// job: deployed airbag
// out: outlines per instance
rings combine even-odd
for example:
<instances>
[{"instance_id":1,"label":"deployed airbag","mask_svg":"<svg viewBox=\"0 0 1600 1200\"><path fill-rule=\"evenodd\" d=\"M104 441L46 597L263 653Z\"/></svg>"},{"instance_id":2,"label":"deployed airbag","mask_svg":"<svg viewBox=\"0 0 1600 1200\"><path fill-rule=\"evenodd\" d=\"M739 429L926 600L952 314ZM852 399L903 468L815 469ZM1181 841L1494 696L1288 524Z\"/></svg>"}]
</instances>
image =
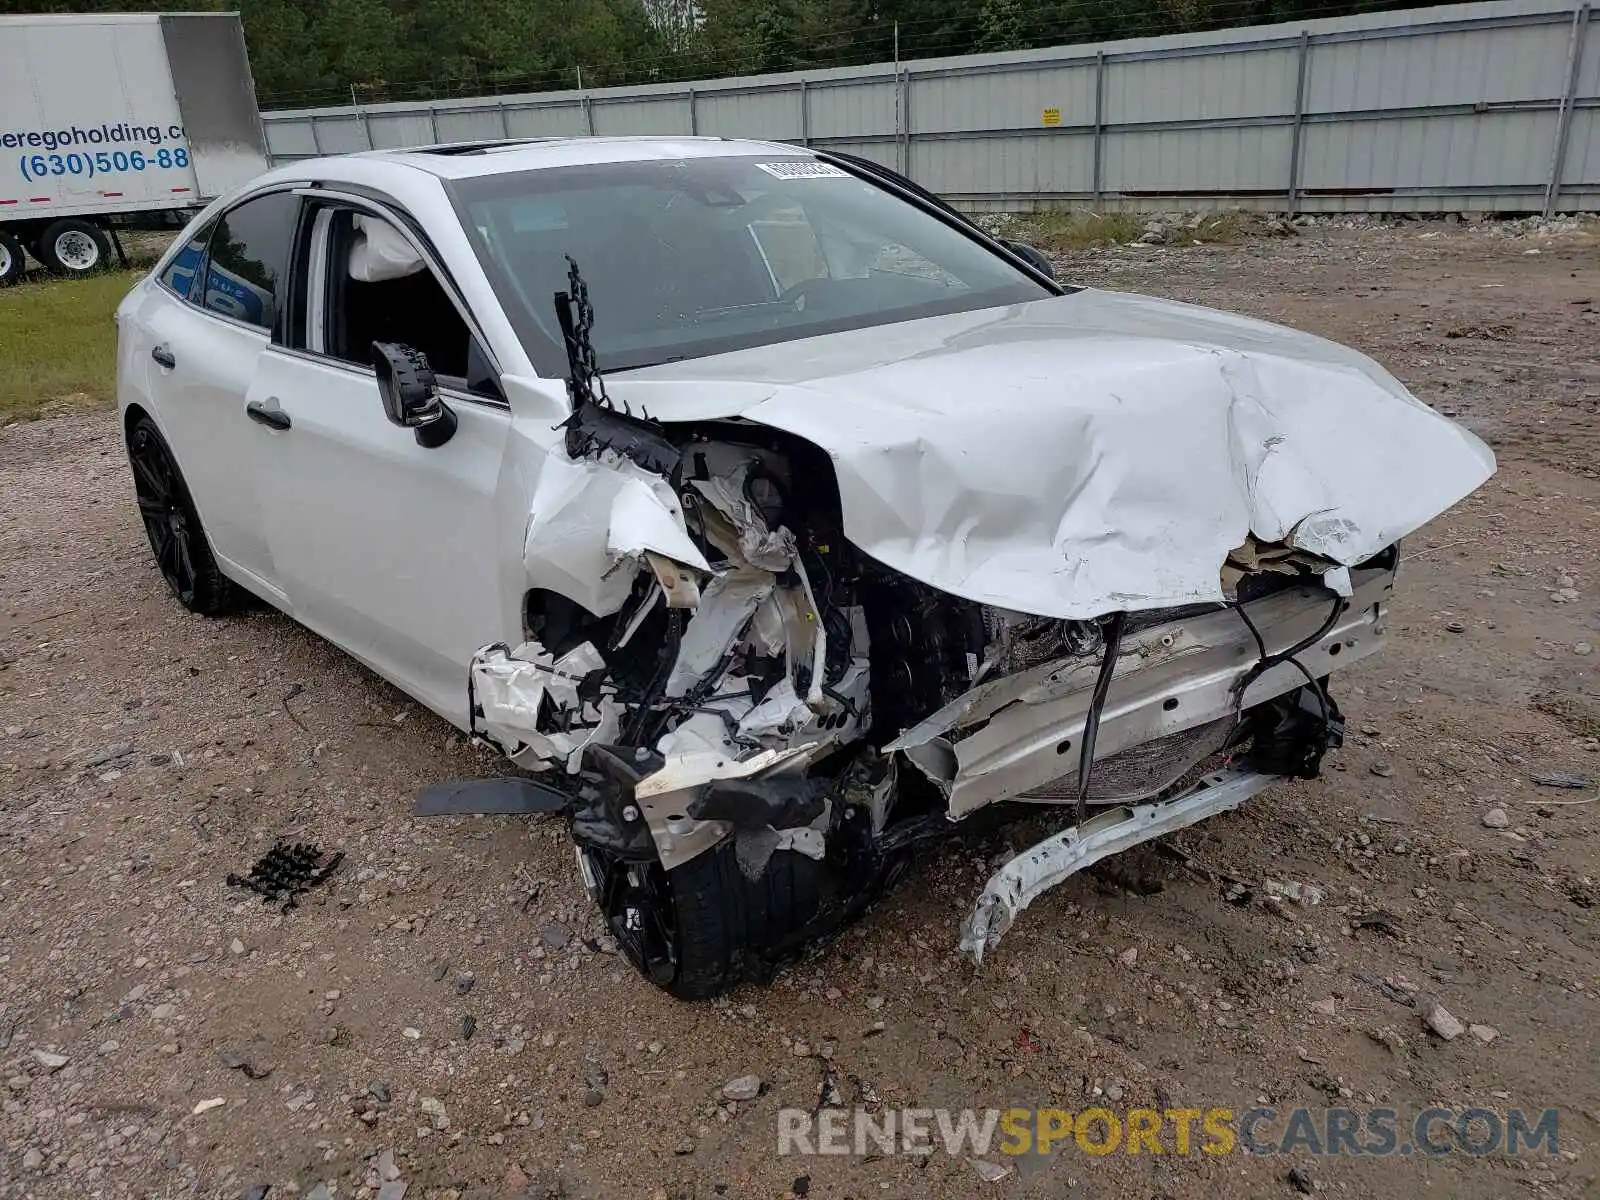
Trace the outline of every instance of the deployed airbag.
<instances>
[{"instance_id":1,"label":"deployed airbag","mask_svg":"<svg viewBox=\"0 0 1600 1200\"><path fill-rule=\"evenodd\" d=\"M351 218L358 237L350 253L349 272L352 279L365 283L377 283L405 278L423 271L426 264L410 242L386 221L361 214L356 214Z\"/></svg>"}]
</instances>

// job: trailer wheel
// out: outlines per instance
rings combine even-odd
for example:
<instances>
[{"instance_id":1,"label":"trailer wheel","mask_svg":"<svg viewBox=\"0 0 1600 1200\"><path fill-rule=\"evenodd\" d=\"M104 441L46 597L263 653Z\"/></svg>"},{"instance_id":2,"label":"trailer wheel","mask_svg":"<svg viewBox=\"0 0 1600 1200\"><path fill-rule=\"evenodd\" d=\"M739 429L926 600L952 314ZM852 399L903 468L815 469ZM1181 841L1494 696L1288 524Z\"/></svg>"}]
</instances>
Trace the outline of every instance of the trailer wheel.
<instances>
[{"instance_id":1,"label":"trailer wheel","mask_svg":"<svg viewBox=\"0 0 1600 1200\"><path fill-rule=\"evenodd\" d=\"M77 218L65 218L49 225L41 236L39 247L41 261L54 274L69 276L81 276L104 268L110 260L111 248L109 240L101 229L89 221Z\"/></svg>"},{"instance_id":2,"label":"trailer wheel","mask_svg":"<svg viewBox=\"0 0 1600 1200\"><path fill-rule=\"evenodd\" d=\"M26 265L24 247L12 234L0 230L0 287L9 286L20 281L25 273Z\"/></svg>"}]
</instances>

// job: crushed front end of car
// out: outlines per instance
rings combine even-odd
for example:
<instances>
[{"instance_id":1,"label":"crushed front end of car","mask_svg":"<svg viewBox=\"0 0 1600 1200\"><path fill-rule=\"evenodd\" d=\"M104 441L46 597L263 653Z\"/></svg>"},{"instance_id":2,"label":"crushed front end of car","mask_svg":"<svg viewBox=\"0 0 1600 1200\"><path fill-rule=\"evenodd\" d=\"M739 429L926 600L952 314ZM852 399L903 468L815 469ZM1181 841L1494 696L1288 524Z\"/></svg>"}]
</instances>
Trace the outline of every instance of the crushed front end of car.
<instances>
[{"instance_id":1,"label":"crushed front end of car","mask_svg":"<svg viewBox=\"0 0 1600 1200\"><path fill-rule=\"evenodd\" d=\"M1101 456L1088 475L1111 492L1090 523L1123 555L1117 578L1138 580L1140 594L1088 592L1095 537L1057 561L1056 598L1037 601L1038 612L988 602L996 575L1018 575L1019 597L1043 596L1025 533L987 536L991 558L982 565L959 558L948 536L874 541L904 510L874 524L862 518L862 479L883 481L883 506L923 504L927 529L966 522L975 546L1005 499L939 492L929 478L897 498L887 476L874 476L861 448L752 410L721 419L666 420L610 396L583 349L586 317L575 272L576 314L565 317L574 350L566 465L539 486L524 563L530 579L523 645L485 647L470 666L474 731L569 797L568 813L581 875L628 958L658 984L685 998L705 997L750 980L844 925L900 875L918 845L997 805L1054 807L1064 828L1002 868L976 898L959 943L976 961L1043 889L1093 861L1235 806L1278 778L1316 777L1324 754L1341 742L1331 678L1381 648L1399 560L1398 537L1420 521L1374 531L1302 488L1306 513L1286 514L1284 496L1258 467L1240 487L1241 504L1279 505L1282 531L1262 517L1212 561L1213 580L1181 576L1151 529L1179 519L1138 495L1139 470ZM1456 476L1437 485L1465 493L1493 467L1470 434ZM1126 547L1143 539L1148 557L1136 577ZM1269 457L1285 436L1260 427Z\"/></svg>"}]
</instances>

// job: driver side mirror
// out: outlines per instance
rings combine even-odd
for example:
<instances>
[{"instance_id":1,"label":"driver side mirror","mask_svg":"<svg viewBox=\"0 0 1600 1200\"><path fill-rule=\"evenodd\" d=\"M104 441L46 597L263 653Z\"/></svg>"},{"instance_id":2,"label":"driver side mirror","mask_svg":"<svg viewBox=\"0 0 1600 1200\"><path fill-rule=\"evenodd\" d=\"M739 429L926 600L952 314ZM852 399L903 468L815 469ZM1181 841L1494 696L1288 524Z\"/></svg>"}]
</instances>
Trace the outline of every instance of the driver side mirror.
<instances>
[{"instance_id":1,"label":"driver side mirror","mask_svg":"<svg viewBox=\"0 0 1600 1200\"><path fill-rule=\"evenodd\" d=\"M392 424L414 430L417 443L427 449L442 446L453 436L458 424L457 417L439 396L436 377L425 355L420 351L399 343L373 342L372 359L385 414Z\"/></svg>"},{"instance_id":2,"label":"driver side mirror","mask_svg":"<svg viewBox=\"0 0 1600 1200\"><path fill-rule=\"evenodd\" d=\"M1004 243L1012 252L1025 259L1038 270L1052 279L1056 278L1054 268L1049 258L1037 248L1025 243L1008 241Z\"/></svg>"}]
</instances>

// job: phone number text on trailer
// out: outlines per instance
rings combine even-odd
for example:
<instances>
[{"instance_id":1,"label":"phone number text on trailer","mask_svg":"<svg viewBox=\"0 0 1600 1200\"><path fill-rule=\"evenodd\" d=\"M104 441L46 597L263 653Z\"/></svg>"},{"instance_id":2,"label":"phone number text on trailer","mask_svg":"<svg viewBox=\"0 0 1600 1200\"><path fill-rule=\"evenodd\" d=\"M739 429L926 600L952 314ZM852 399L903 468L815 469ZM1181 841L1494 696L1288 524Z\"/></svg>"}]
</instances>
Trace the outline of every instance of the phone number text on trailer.
<instances>
[{"instance_id":1,"label":"phone number text on trailer","mask_svg":"<svg viewBox=\"0 0 1600 1200\"><path fill-rule=\"evenodd\" d=\"M19 169L24 179L33 182L51 176L86 175L92 178L99 174L156 169L184 169L190 165L190 156L186 148L179 147L174 149L163 148L152 154L136 151L97 152L91 155L77 153L22 156L19 160Z\"/></svg>"}]
</instances>

